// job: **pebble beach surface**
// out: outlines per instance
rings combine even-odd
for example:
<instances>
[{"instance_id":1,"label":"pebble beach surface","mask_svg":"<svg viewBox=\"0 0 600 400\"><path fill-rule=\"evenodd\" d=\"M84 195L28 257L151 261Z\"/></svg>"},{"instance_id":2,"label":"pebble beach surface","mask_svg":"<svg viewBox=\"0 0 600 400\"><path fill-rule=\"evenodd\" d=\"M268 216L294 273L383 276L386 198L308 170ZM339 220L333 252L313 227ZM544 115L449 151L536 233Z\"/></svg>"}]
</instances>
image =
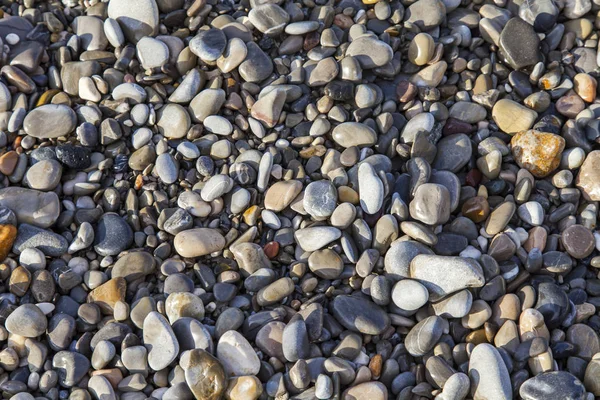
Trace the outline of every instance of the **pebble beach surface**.
<instances>
[{"instance_id":1,"label":"pebble beach surface","mask_svg":"<svg viewBox=\"0 0 600 400\"><path fill-rule=\"evenodd\" d=\"M8 400L507 400L591 400L600 397L600 230L597 226L600 191L600 107L598 95L600 0L5 0L0 3L0 396Z\"/></svg>"}]
</instances>

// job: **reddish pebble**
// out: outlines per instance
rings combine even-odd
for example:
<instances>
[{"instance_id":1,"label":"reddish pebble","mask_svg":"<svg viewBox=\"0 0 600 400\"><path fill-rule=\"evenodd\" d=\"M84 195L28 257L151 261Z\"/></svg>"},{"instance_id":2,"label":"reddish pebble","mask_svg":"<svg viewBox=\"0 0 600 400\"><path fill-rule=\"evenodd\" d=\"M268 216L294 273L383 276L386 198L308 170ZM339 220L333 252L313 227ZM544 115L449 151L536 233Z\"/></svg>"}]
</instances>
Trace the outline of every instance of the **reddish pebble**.
<instances>
[{"instance_id":1,"label":"reddish pebble","mask_svg":"<svg viewBox=\"0 0 600 400\"><path fill-rule=\"evenodd\" d=\"M269 259L272 259L278 255L280 246L278 242L273 241L268 243L263 248L264 252Z\"/></svg>"},{"instance_id":2,"label":"reddish pebble","mask_svg":"<svg viewBox=\"0 0 600 400\"><path fill-rule=\"evenodd\" d=\"M418 91L416 86L408 81L400 81L396 88L396 94L399 102L405 103L410 101L414 99Z\"/></svg>"},{"instance_id":3,"label":"reddish pebble","mask_svg":"<svg viewBox=\"0 0 600 400\"><path fill-rule=\"evenodd\" d=\"M476 129L472 125L466 122L453 118L449 118L443 128L442 133L445 136L447 136L459 133L463 133L467 134L472 132Z\"/></svg>"},{"instance_id":4,"label":"reddish pebble","mask_svg":"<svg viewBox=\"0 0 600 400\"><path fill-rule=\"evenodd\" d=\"M467 174L465 178L466 183L468 186L477 187L479 184L482 178L482 173L477 169L471 169Z\"/></svg>"}]
</instances>

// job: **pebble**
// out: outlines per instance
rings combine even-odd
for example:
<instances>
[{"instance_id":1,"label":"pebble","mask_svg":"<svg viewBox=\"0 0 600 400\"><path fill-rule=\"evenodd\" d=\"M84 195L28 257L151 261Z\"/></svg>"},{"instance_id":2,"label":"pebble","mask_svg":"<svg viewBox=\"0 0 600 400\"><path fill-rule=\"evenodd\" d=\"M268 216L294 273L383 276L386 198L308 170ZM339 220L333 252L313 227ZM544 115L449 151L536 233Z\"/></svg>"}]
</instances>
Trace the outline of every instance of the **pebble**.
<instances>
[{"instance_id":1,"label":"pebble","mask_svg":"<svg viewBox=\"0 0 600 400\"><path fill-rule=\"evenodd\" d=\"M36 138L45 139L57 138L68 134L74 131L76 126L76 115L74 111L65 105L46 104L39 107L33 110L27 114L23 122L23 127L26 133L31 136Z\"/></svg>"},{"instance_id":2,"label":"pebble","mask_svg":"<svg viewBox=\"0 0 600 400\"><path fill-rule=\"evenodd\" d=\"M219 340L216 349L216 356L222 365L227 377L251 375L258 374L260 367L260 360L246 339L237 331L230 330L224 333Z\"/></svg>"},{"instance_id":3,"label":"pebble","mask_svg":"<svg viewBox=\"0 0 600 400\"><path fill-rule=\"evenodd\" d=\"M478 262L472 259L420 254L413 258L410 264L410 278L417 280L425 286L430 292L430 298L434 301L439 300L450 294L469 287L482 287L485 281L482 269ZM452 276L447 275L448 270L452 270Z\"/></svg>"},{"instance_id":4,"label":"pebble","mask_svg":"<svg viewBox=\"0 0 600 400\"><path fill-rule=\"evenodd\" d=\"M560 136L550 133L533 130L528 130L520 132L513 136L510 143L513 156L517 164L521 167L526 169L537 177L545 177L554 171L560 164L562 153L565 147L565 140Z\"/></svg>"},{"instance_id":5,"label":"pebble","mask_svg":"<svg viewBox=\"0 0 600 400\"><path fill-rule=\"evenodd\" d=\"M153 310L145 317L143 325L143 336L144 344L148 351L148 365L155 371L159 371L165 368L175 360L179 353L179 343L169 323L164 316Z\"/></svg>"},{"instance_id":6,"label":"pebble","mask_svg":"<svg viewBox=\"0 0 600 400\"><path fill-rule=\"evenodd\" d=\"M512 398L513 394L509 373L502 357L496 348L491 345L486 343L476 345L471 354L469 368L469 376L472 382L473 396L475 398L501 399Z\"/></svg>"}]
</instances>

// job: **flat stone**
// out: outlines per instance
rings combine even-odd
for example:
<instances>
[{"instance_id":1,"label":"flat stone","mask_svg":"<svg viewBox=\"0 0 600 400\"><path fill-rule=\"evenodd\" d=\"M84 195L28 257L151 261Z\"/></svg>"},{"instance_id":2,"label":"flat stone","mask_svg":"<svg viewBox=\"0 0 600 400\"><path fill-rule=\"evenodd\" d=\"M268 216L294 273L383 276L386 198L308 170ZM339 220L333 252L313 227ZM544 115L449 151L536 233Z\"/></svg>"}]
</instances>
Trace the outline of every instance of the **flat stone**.
<instances>
[{"instance_id":1,"label":"flat stone","mask_svg":"<svg viewBox=\"0 0 600 400\"><path fill-rule=\"evenodd\" d=\"M47 320L40 308L32 304L23 304L15 309L6 319L5 323L5 327L10 333L21 336L31 338L37 337L45 333L47 326Z\"/></svg>"},{"instance_id":2,"label":"flat stone","mask_svg":"<svg viewBox=\"0 0 600 400\"><path fill-rule=\"evenodd\" d=\"M106 213L99 220L95 233L94 250L101 255L116 255L130 246L133 241L133 233L131 228L127 222L117 214L113 213Z\"/></svg>"},{"instance_id":3,"label":"flat stone","mask_svg":"<svg viewBox=\"0 0 600 400\"><path fill-rule=\"evenodd\" d=\"M25 223L44 228L50 227L57 220L60 213L60 206L58 196L53 192L45 193L40 191L18 187L9 187L0 190L0 206L6 207L14 212L17 218L19 223Z\"/></svg>"},{"instance_id":4,"label":"flat stone","mask_svg":"<svg viewBox=\"0 0 600 400\"><path fill-rule=\"evenodd\" d=\"M177 253L183 257L198 257L222 250L225 245L225 239L216 229L202 228L195 228L178 233L175 237L174 246Z\"/></svg>"},{"instance_id":5,"label":"flat stone","mask_svg":"<svg viewBox=\"0 0 600 400\"><path fill-rule=\"evenodd\" d=\"M547 398L568 399L584 399L586 390L582 382L569 372L563 371L555 371L553 372L546 372L526 380L521 386L519 390L519 394L523 400L535 400Z\"/></svg>"},{"instance_id":6,"label":"flat stone","mask_svg":"<svg viewBox=\"0 0 600 400\"><path fill-rule=\"evenodd\" d=\"M216 61L223 53L227 44L227 39L224 33L219 29L209 29L200 31L190 42L190 50L203 61L208 62Z\"/></svg>"},{"instance_id":7,"label":"flat stone","mask_svg":"<svg viewBox=\"0 0 600 400\"><path fill-rule=\"evenodd\" d=\"M13 252L19 254L27 248L36 248L42 251L45 255L55 257L60 257L67 251L68 243L64 237L51 231L39 228L35 226L23 223L19 227L17 236L13 245Z\"/></svg>"},{"instance_id":8,"label":"flat stone","mask_svg":"<svg viewBox=\"0 0 600 400\"><path fill-rule=\"evenodd\" d=\"M531 25L519 18L513 18L506 23L499 38L499 48L504 59L513 69L517 70L537 64L540 60L540 53L539 49L540 41L532 25Z\"/></svg>"},{"instance_id":9,"label":"flat stone","mask_svg":"<svg viewBox=\"0 0 600 400\"><path fill-rule=\"evenodd\" d=\"M75 112L70 108L64 105L47 104L36 108L28 113L23 122L24 129L27 134L36 138L44 139L55 138L67 135L75 130L77 119Z\"/></svg>"},{"instance_id":10,"label":"flat stone","mask_svg":"<svg viewBox=\"0 0 600 400\"><path fill-rule=\"evenodd\" d=\"M442 138L437 144L437 154L432 166L434 168L438 170L447 170L455 173L459 171L467 164L471 157L472 151L472 147L471 142L468 136L464 134L455 134Z\"/></svg>"},{"instance_id":11,"label":"flat stone","mask_svg":"<svg viewBox=\"0 0 600 400\"><path fill-rule=\"evenodd\" d=\"M482 287L485 282L482 269L478 262L472 259L456 257L448 257L433 255L418 255L411 261L410 268L410 277L422 283L430 291L430 297L432 301L437 301L450 294L469 287Z\"/></svg>"},{"instance_id":12,"label":"flat stone","mask_svg":"<svg viewBox=\"0 0 600 400\"><path fill-rule=\"evenodd\" d=\"M374 303L365 298L356 296L337 295L330 304L330 310L336 320L349 330L365 334L374 335L378 335L385 331L390 325L390 319L386 312Z\"/></svg>"},{"instance_id":13,"label":"flat stone","mask_svg":"<svg viewBox=\"0 0 600 400\"><path fill-rule=\"evenodd\" d=\"M133 1L123 2L111 1L108 5L108 16L118 21L125 35L130 42L136 43L145 36L154 36L158 33L159 21L159 11L155 0L131 0Z\"/></svg>"},{"instance_id":14,"label":"flat stone","mask_svg":"<svg viewBox=\"0 0 600 400\"><path fill-rule=\"evenodd\" d=\"M492 117L500 129L504 132L512 135L519 132L529 130L533 125L537 117L537 113L534 111L514 101L507 99L502 99L496 102L492 110Z\"/></svg>"},{"instance_id":15,"label":"flat stone","mask_svg":"<svg viewBox=\"0 0 600 400\"><path fill-rule=\"evenodd\" d=\"M371 69L384 66L392 60L393 52L390 46L384 42L377 39L371 36L365 36L352 40L346 51L346 56L351 56L355 58L363 69Z\"/></svg>"}]
</instances>

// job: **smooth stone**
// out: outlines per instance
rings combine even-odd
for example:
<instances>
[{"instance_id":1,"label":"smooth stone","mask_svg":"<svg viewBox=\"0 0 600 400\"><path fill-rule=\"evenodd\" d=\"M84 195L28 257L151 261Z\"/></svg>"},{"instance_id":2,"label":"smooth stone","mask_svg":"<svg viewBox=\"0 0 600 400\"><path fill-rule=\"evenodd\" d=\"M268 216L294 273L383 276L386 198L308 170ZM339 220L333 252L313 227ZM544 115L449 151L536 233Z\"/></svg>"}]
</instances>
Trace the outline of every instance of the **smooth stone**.
<instances>
[{"instance_id":1,"label":"smooth stone","mask_svg":"<svg viewBox=\"0 0 600 400\"><path fill-rule=\"evenodd\" d=\"M501 99L494 104L492 111L492 118L503 132L512 135L519 132L529 130L533 125L538 116L536 112L512 100L506 99Z\"/></svg>"},{"instance_id":2,"label":"smooth stone","mask_svg":"<svg viewBox=\"0 0 600 400\"><path fill-rule=\"evenodd\" d=\"M446 223L450 217L450 193L444 186L432 183L426 183L419 186L414 194L413 200L410 202L409 207L411 217L428 225L436 225Z\"/></svg>"},{"instance_id":3,"label":"smooth stone","mask_svg":"<svg viewBox=\"0 0 600 400\"><path fill-rule=\"evenodd\" d=\"M225 239L217 230L208 228L195 228L181 232L176 235L174 241L174 246L177 253L183 257L189 258L207 255L214 252L221 251L225 246Z\"/></svg>"},{"instance_id":4,"label":"smooth stone","mask_svg":"<svg viewBox=\"0 0 600 400\"><path fill-rule=\"evenodd\" d=\"M156 311L152 311L145 317L143 325L143 336L144 344L148 351L148 365L155 371L159 371L169 366L177 357L179 353L179 344L175 335L167 319Z\"/></svg>"},{"instance_id":5,"label":"smooth stone","mask_svg":"<svg viewBox=\"0 0 600 400\"><path fill-rule=\"evenodd\" d=\"M582 225L575 224L570 226L562 232L561 241L567 252L573 257L577 259L582 259L589 256L594 251L596 242L592 233L589 229Z\"/></svg>"},{"instance_id":6,"label":"smooth stone","mask_svg":"<svg viewBox=\"0 0 600 400\"><path fill-rule=\"evenodd\" d=\"M432 166L434 168L438 170L447 170L456 173L462 169L467 164L471 157L472 153L472 147L471 142L468 136L464 134L455 134L442 138L437 144L437 154Z\"/></svg>"},{"instance_id":7,"label":"smooth stone","mask_svg":"<svg viewBox=\"0 0 600 400\"><path fill-rule=\"evenodd\" d=\"M416 65L421 66L426 64L430 61L434 54L435 50L435 44L433 39L430 34L424 33L418 33L411 41L408 51L408 58L410 62Z\"/></svg>"},{"instance_id":8,"label":"smooth stone","mask_svg":"<svg viewBox=\"0 0 600 400\"><path fill-rule=\"evenodd\" d=\"M600 201L600 150L594 150L588 154L580 168L574 183L582 193L585 199L589 201Z\"/></svg>"},{"instance_id":9,"label":"smooth stone","mask_svg":"<svg viewBox=\"0 0 600 400\"><path fill-rule=\"evenodd\" d=\"M390 325L390 318L385 311L374 303L363 297L342 295L337 295L330 304L330 309L336 320L349 330L365 334L374 335L378 335L385 331Z\"/></svg>"},{"instance_id":10,"label":"smooth stone","mask_svg":"<svg viewBox=\"0 0 600 400\"><path fill-rule=\"evenodd\" d=\"M171 184L177 181L179 174L179 163L170 153L165 153L158 156L155 163L155 170L158 176L163 183L167 184Z\"/></svg>"},{"instance_id":11,"label":"smooth stone","mask_svg":"<svg viewBox=\"0 0 600 400\"><path fill-rule=\"evenodd\" d=\"M70 108L64 105L47 104L36 108L28 113L23 122L23 127L26 133L34 138L47 139L56 138L67 135L75 130L77 119L75 112Z\"/></svg>"},{"instance_id":12,"label":"smooth stone","mask_svg":"<svg viewBox=\"0 0 600 400\"><path fill-rule=\"evenodd\" d=\"M57 160L41 160L28 169L24 179L25 183L32 189L43 191L47 191L54 190L59 184L62 177L62 166Z\"/></svg>"},{"instance_id":13,"label":"smooth stone","mask_svg":"<svg viewBox=\"0 0 600 400\"><path fill-rule=\"evenodd\" d=\"M437 316L431 316L422 320L413 327L411 329L405 339L405 343L406 349L412 356L417 357L427 354L435 345L439 340L444 332L445 328L445 321L441 318Z\"/></svg>"},{"instance_id":14,"label":"smooth stone","mask_svg":"<svg viewBox=\"0 0 600 400\"><path fill-rule=\"evenodd\" d=\"M220 338L217 345L216 352L217 358L221 363L225 372L227 377L250 375L257 375L260 369L260 361L254 350L246 338L236 331L231 330L223 334Z\"/></svg>"},{"instance_id":15,"label":"smooth stone","mask_svg":"<svg viewBox=\"0 0 600 400\"><path fill-rule=\"evenodd\" d=\"M242 78L247 82L252 82L254 83L262 81L269 77L273 71L273 64L271 58L266 54L263 51L255 42L249 42L246 44L247 48L247 58L239 65L238 70Z\"/></svg>"},{"instance_id":16,"label":"smooth stone","mask_svg":"<svg viewBox=\"0 0 600 400\"><path fill-rule=\"evenodd\" d=\"M19 227L17 235L13 245L13 252L19 254L26 249L31 248L36 248L40 250L47 256L58 257L62 256L67 250L68 246L68 242L63 236L48 230L42 229L38 227L24 223L22 223Z\"/></svg>"},{"instance_id":17,"label":"smooth stone","mask_svg":"<svg viewBox=\"0 0 600 400\"><path fill-rule=\"evenodd\" d=\"M10 313L6 319L4 326L12 334L30 338L35 338L45 333L47 326L47 318L37 305L29 304L23 304Z\"/></svg>"},{"instance_id":18,"label":"smooth stone","mask_svg":"<svg viewBox=\"0 0 600 400\"><path fill-rule=\"evenodd\" d=\"M202 60L206 62L214 62L222 55L225 50L227 43L227 38L221 29L214 29L202 30L189 42L190 50Z\"/></svg>"},{"instance_id":19,"label":"smooth stone","mask_svg":"<svg viewBox=\"0 0 600 400\"><path fill-rule=\"evenodd\" d=\"M418 255L411 261L410 268L410 278L417 280L425 286L430 291L430 297L432 301L437 301L450 294L471 287L481 287L485 284L485 280L482 269L478 262L473 259L457 257L449 257L433 255Z\"/></svg>"},{"instance_id":20,"label":"smooth stone","mask_svg":"<svg viewBox=\"0 0 600 400\"><path fill-rule=\"evenodd\" d=\"M169 61L169 49L165 43L159 40L149 37L143 37L138 42L136 46L137 57L143 68L149 70L162 67Z\"/></svg>"},{"instance_id":21,"label":"smooth stone","mask_svg":"<svg viewBox=\"0 0 600 400\"><path fill-rule=\"evenodd\" d=\"M444 298L444 299L432 304L432 307L436 315L445 318L461 318L468 314L471 308L473 301L473 296L469 290L462 290Z\"/></svg>"},{"instance_id":22,"label":"smooth stone","mask_svg":"<svg viewBox=\"0 0 600 400\"><path fill-rule=\"evenodd\" d=\"M426 287L419 283L419 282L408 279L403 279L395 284L392 289L391 298L395 305L402 310L412 312L417 310L427 303L429 297L429 293Z\"/></svg>"},{"instance_id":23,"label":"smooth stone","mask_svg":"<svg viewBox=\"0 0 600 400\"><path fill-rule=\"evenodd\" d=\"M294 232L294 236L299 246L306 252L310 252L318 250L326 246L330 243L340 238L341 236L341 231L337 228L325 226L318 226L316 227L312 227L300 229Z\"/></svg>"},{"instance_id":24,"label":"smooth stone","mask_svg":"<svg viewBox=\"0 0 600 400\"><path fill-rule=\"evenodd\" d=\"M561 399L577 399L581 400L585 399L586 388L580 380L570 373L566 371L555 371L553 372L545 372L527 380L520 386L519 393L520 397L525 400L535 400L552 398Z\"/></svg>"},{"instance_id":25,"label":"smooth stone","mask_svg":"<svg viewBox=\"0 0 600 400\"><path fill-rule=\"evenodd\" d=\"M376 133L367 125L355 122L345 122L333 128L332 135L333 140L339 145L346 148L356 146L360 147L365 146L370 146L376 143L377 137Z\"/></svg>"},{"instance_id":26,"label":"smooth stone","mask_svg":"<svg viewBox=\"0 0 600 400\"><path fill-rule=\"evenodd\" d=\"M113 213L107 213L101 217L96 228L95 235L94 248L97 253L105 256L112 255L116 255L125 250L130 246L133 241L133 231L127 222L117 214Z\"/></svg>"},{"instance_id":27,"label":"smooth stone","mask_svg":"<svg viewBox=\"0 0 600 400\"><path fill-rule=\"evenodd\" d=\"M155 0L133 0L124 2L113 1L109 2L107 11L109 17L118 21L124 34L130 42L136 43L145 36L154 36L158 33L159 23L159 11Z\"/></svg>"},{"instance_id":28,"label":"smooth stone","mask_svg":"<svg viewBox=\"0 0 600 400\"><path fill-rule=\"evenodd\" d=\"M342 399L347 400L369 399L372 400L386 400L388 397L388 390L384 384L380 382L370 381L372 382L364 382L351 387L346 390L342 395Z\"/></svg>"},{"instance_id":29,"label":"smooth stone","mask_svg":"<svg viewBox=\"0 0 600 400\"><path fill-rule=\"evenodd\" d=\"M499 46L501 54L506 62L514 69L517 70L537 64L540 60L540 53L539 48L540 42L539 38L532 25L531 25L519 18L512 18L505 25L499 38Z\"/></svg>"},{"instance_id":30,"label":"smooth stone","mask_svg":"<svg viewBox=\"0 0 600 400\"><path fill-rule=\"evenodd\" d=\"M285 327L282 334L282 349L285 359L290 362L294 362L298 360L310 358L310 347L306 324L304 320L300 314L296 314L288 323Z\"/></svg>"},{"instance_id":31,"label":"smooth stone","mask_svg":"<svg viewBox=\"0 0 600 400\"><path fill-rule=\"evenodd\" d=\"M58 197L54 192L47 193L35 190L18 187L9 187L0 190L0 206L5 207L13 211L16 216L19 223L25 223L37 226L43 228L48 228L58 219L61 209Z\"/></svg>"},{"instance_id":32,"label":"smooth stone","mask_svg":"<svg viewBox=\"0 0 600 400\"><path fill-rule=\"evenodd\" d=\"M249 13L248 17L253 26L263 34L275 36L283 32L290 18L289 14L283 9L276 4L267 3L252 8Z\"/></svg>"},{"instance_id":33,"label":"smooth stone","mask_svg":"<svg viewBox=\"0 0 600 400\"><path fill-rule=\"evenodd\" d=\"M289 206L302 190L302 182L295 180L291 180L287 181L279 181L269 187L265 194L264 204L266 209L278 212L282 211Z\"/></svg>"},{"instance_id":34,"label":"smooth stone","mask_svg":"<svg viewBox=\"0 0 600 400\"><path fill-rule=\"evenodd\" d=\"M88 51L101 50L105 50L108 44L108 40L104 31L104 25L101 19L91 16L77 16L73 22L73 30L80 39L80 43L83 49Z\"/></svg>"},{"instance_id":35,"label":"smooth stone","mask_svg":"<svg viewBox=\"0 0 600 400\"><path fill-rule=\"evenodd\" d=\"M57 371L59 383L63 386L69 388L74 386L86 376L90 367L90 361L83 355L77 352L65 351L60 351L53 356L52 363L52 368Z\"/></svg>"},{"instance_id":36,"label":"smooth stone","mask_svg":"<svg viewBox=\"0 0 600 400\"><path fill-rule=\"evenodd\" d=\"M384 261L384 266L387 277L395 281L410 277L410 263L418 254L427 254L434 255L433 251L424 245L418 242L410 240L406 241L402 240L395 240L390 246L390 247L386 253Z\"/></svg>"},{"instance_id":37,"label":"smooth stone","mask_svg":"<svg viewBox=\"0 0 600 400\"><path fill-rule=\"evenodd\" d=\"M238 38L231 38L228 43L223 53L217 60L217 65L220 70L224 73L228 73L232 71L240 65L245 59L247 55L248 51L246 45L242 39Z\"/></svg>"},{"instance_id":38,"label":"smooth stone","mask_svg":"<svg viewBox=\"0 0 600 400\"><path fill-rule=\"evenodd\" d=\"M497 349L486 343L477 345L472 351L470 359L468 372L472 382L472 391L474 400L484 400L505 399L512 398L512 386L508 370L503 359Z\"/></svg>"},{"instance_id":39,"label":"smooth stone","mask_svg":"<svg viewBox=\"0 0 600 400\"><path fill-rule=\"evenodd\" d=\"M440 25L446 16L446 8L444 2L437 0L419 0L408 7L406 11L405 21L417 25L422 30L428 30L436 27Z\"/></svg>"},{"instance_id":40,"label":"smooth stone","mask_svg":"<svg viewBox=\"0 0 600 400\"><path fill-rule=\"evenodd\" d=\"M487 112L483 106L476 103L467 102L463 101L459 101L454 104L449 110L449 116L456 119L472 124L479 122L487 118Z\"/></svg>"},{"instance_id":41,"label":"smooth stone","mask_svg":"<svg viewBox=\"0 0 600 400\"><path fill-rule=\"evenodd\" d=\"M392 60L393 52L390 46L384 42L377 39L371 36L363 36L351 41L346 51L346 56L351 56L357 60L363 69L371 69L384 66Z\"/></svg>"},{"instance_id":42,"label":"smooth stone","mask_svg":"<svg viewBox=\"0 0 600 400\"><path fill-rule=\"evenodd\" d=\"M196 349L202 349L212 353L214 349L213 341L210 333L206 327L194 317L179 317L172 325L172 327L180 347L181 351ZM193 307L193 311L189 313L185 310L181 310L187 314L197 316L202 314L198 312L200 307ZM182 294L189 300L193 294L184 292L174 294L180 295ZM192 301L190 302L198 305L198 301Z\"/></svg>"},{"instance_id":43,"label":"smooth stone","mask_svg":"<svg viewBox=\"0 0 600 400\"><path fill-rule=\"evenodd\" d=\"M170 139L180 139L185 137L190 127L191 123L190 117L187 111L180 104L165 104L157 113L157 121L156 125L159 133Z\"/></svg>"},{"instance_id":44,"label":"smooth stone","mask_svg":"<svg viewBox=\"0 0 600 400\"><path fill-rule=\"evenodd\" d=\"M183 366L185 375L185 380L193 394L197 398L208 400L219 400L227 387L227 382L225 372L219 360L206 351L199 349L194 349L187 353L186 362Z\"/></svg>"},{"instance_id":45,"label":"smooth stone","mask_svg":"<svg viewBox=\"0 0 600 400\"><path fill-rule=\"evenodd\" d=\"M318 250L309 255L308 264L309 268L314 274L323 279L328 279L332 280L338 278L343 270L343 262L340 256L332 250L328 249Z\"/></svg>"},{"instance_id":46,"label":"smooth stone","mask_svg":"<svg viewBox=\"0 0 600 400\"><path fill-rule=\"evenodd\" d=\"M368 214L375 214L380 210L383 204L384 196L384 187L383 183L372 166L367 163L363 163L358 170L358 177L360 201L361 208Z\"/></svg>"}]
</instances>

